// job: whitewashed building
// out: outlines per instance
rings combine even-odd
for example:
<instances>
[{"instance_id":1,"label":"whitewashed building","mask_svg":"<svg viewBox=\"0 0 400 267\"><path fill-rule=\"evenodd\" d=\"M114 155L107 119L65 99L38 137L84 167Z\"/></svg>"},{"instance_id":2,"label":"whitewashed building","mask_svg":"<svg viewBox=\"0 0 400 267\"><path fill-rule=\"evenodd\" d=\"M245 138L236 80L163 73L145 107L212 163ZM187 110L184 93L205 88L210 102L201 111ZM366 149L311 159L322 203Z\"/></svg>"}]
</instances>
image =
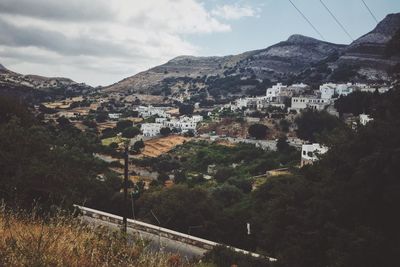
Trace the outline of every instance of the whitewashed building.
<instances>
[{"instance_id":1,"label":"whitewashed building","mask_svg":"<svg viewBox=\"0 0 400 267\"><path fill-rule=\"evenodd\" d=\"M360 124L364 126L368 124L367 123L373 120L374 119L369 116L370 115L364 114L360 114L359 117Z\"/></svg>"},{"instance_id":2,"label":"whitewashed building","mask_svg":"<svg viewBox=\"0 0 400 267\"><path fill-rule=\"evenodd\" d=\"M267 89L266 92L266 96L269 102L275 102L277 98L281 94L282 90L286 89L287 87L286 85L282 85L282 83L277 83L277 84L272 86L272 87Z\"/></svg>"},{"instance_id":3,"label":"whitewashed building","mask_svg":"<svg viewBox=\"0 0 400 267\"><path fill-rule=\"evenodd\" d=\"M350 83L344 84L326 83L321 85L320 84L319 90L321 94L321 98L324 99L332 99L334 95L341 96L346 96L354 91L354 89L358 86L354 85L354 86Z\"/></svg>"},{"instance_id":4,"label":"whitewashed building","mask_svg":"<svg viewBox=\"0 0 400 267\"><path fill-rule=\"evenodd\" d=\"M138 110L140 116L144 118L148 118L154 116L156 116L166 118L170 118L170 114L166 113L166 108L156 107L154 107L150 105L151 106L140 106L137 108L137 112Z\"/></svg>"},{"instance_id":5,"label":"whitewashed building","mask_svg":"<svg viewBox=\"0 0 400 267\"><path fill-rule=\"evenodd\" d=\"M120 113L109 113L108 116L110 119L118 119L123 115Z\"/></svg>"},{"instance_id":6,"label":"whitewashed building","mask_svg":"<svg viewBox=\"0 0 400 267\"><path fill-rule=\"evenodd\" d=\"M321 94L321 98L324 99L330 99L334 96L335 92L335 89L337 85L332 83L328 83L320 85L319 90Z\"/></svg>"},{"instance_id":7,"label":"whitewashed building","mask_svg":"<svg viewBox=\"0 0 400 267\"><path fill-rule=\"evenodd\" d=\"M301 111L302 110L308 108L316 110L323 110L327 106L330 104L330 100L326 99L318 98L314 96L302 96L300 97L292 97L291 102L291 110Z\"/></svg>"},{"instance_id":8,"label":"whitewashed building","mask_svg":"<svg viewBox=\"0 0 400 267\"><path fill-rule=\"evenodd\" d=\"M301 158L301 166L308 165L306 164L311 164L319 159L318 156L323 154L327 152L328 150L328 148L317 143L312 143L314 144L306 144L302 145Z\"/></svg>"},{"instance_id":9,"label":"whitewashed building","mask_svg":"<svg viewBox=\"0 0 400 267\"><path fill-rule=\"evenodd\" d=\"M144 137L154 137L159 135L160 133L160 131L163 126L163 124L161 123L143 123L141 126L141 130Z\"/></svg>"}]
</instances>

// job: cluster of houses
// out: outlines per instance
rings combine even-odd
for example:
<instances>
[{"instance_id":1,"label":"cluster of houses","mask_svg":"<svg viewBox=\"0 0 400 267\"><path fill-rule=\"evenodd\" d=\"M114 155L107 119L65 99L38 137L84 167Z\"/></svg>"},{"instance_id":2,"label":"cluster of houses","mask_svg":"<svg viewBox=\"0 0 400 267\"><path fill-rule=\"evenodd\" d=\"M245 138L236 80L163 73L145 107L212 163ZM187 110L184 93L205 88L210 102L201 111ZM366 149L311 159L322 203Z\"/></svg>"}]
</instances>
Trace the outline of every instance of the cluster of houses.
<instances>
[{"instance_id":1,"label":"cluster of houses","mask_svg":"<svg viewBox=\"0 0 400 267\"><path fill-rule=\"evenodd\" d=\"M298 112L304 109L324 110L331 106L338 97L347 95L355 91L372 92L378 91L380 93L384 93L390 89L387 87L379 87L379 88L368 86L370 85L356 83L356 84L349 83L343 84L327 83L320 85L319 90L311 90L310 86L302 83L298 84L293 84L289 86L279 83L267 89L266 96L240 98L224 107L234 111L247 109L258 110L262 110L269 107L279 107L284 109L288 102L290 106L289 110L294 110Z\"/></svg>"},{"instance_id":2,"label":"cluster of houses","mask_svg":"<svg viewBox=\"0 0 400 267\"><path fill-rule=\"evenodd\" d=\"M169 128L171 131L176 132L185 133L189 132L196 133L197 124L203 120L203 117L200 115L194 115L190 117L186 116L182 116L178 118L164 117L160 117L156 118L154 123L143 123L141 126L141 130L144 137L154 137L160 135L162 128Z\"/></svg>"}]
</instances>

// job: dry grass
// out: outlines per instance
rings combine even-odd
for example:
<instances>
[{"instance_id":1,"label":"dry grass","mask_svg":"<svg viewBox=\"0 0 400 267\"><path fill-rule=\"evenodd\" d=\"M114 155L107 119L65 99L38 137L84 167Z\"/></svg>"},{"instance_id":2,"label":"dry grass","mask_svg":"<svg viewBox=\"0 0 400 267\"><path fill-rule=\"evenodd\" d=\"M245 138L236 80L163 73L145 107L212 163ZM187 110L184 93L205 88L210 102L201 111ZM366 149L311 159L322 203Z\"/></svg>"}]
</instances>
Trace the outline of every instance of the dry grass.
<instances>
[{"instance_id":1,"label":"dry grass","mask_svg":"<svg viewBox=\"0 0 400 267\"><path fill-rule=\"evenodd\" d=\"M176 135L170 135L170 136L152 139L145 141L145 146L143 150L139 156L142 157L157 157L168 152L177 146L182 144L190 140L190 138L182 136Z\"/></svg>"},{"instance_id":2,"label":"dry grass","mask_svg":"<svg viewBox=\"0 0 400 267\"><path fill-rule=\"evenodd\" d=\"M183 259L177 255L153 253L146 250L144 244L127 244L124 237L118 232L111 232L104 228L92 228L83 224L77 219L67 215L59 214L50 218L39 218L35 212L28 214L21 212L8 212L3 205L0 209L0 266L115 266L141 266L145 267L156 266L194 266L185 263Z\"/></svg>"}]
</instances>

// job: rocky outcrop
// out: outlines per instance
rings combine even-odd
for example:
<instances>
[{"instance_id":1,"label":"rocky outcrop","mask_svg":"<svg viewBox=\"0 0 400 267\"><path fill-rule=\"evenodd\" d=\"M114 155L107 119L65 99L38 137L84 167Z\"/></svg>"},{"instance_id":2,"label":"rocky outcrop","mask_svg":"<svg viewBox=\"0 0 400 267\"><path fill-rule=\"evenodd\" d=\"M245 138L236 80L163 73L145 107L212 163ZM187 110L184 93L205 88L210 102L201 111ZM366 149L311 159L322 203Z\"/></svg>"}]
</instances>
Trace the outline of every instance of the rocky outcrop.
<instances>
[{"instance_id":1,"label":"rocky outcrop","mask_svg":"<svg viewBox=\"0 0 400 267\"><path fill-rule=\"evenodd\" d=\"M389 53L387 53L388 45L392 40L400 31L400 13L396 14L390 14L383 20L370 32L362 36L350 44L345 50L344 54L339 59L337 63L340 64L348 64L365 71L366 68L372 71L380 72L385 71L399 63L399 57L394 57Z\"/></svg>"}]
</instances>

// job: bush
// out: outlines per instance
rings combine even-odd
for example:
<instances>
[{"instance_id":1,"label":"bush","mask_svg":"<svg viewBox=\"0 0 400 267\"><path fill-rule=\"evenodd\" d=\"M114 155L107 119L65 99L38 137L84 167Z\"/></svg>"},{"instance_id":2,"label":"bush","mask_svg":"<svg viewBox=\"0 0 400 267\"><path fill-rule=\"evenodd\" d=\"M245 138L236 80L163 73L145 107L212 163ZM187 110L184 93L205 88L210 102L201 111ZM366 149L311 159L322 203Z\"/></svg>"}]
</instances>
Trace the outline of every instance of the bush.
<instances>
[{"instance_id":1,"label":"bush","mask_svg":"<svg viewBox=\"0 0 400 267\"><path fill-rule=\"evenodd\" d=\"M117 122L116 127L117 131L122 132L124 129L129 128L133 126L133 122L129 120L122 120Z\"/></svg>"},{"instance_id":2,"label":"bush","mask_svg":"<svg viewBox=\"0 0 400 267\"><path fill-rule=\"evenodd\" d=\"M127 138L133 138L139 134L140 134L140 129L136 127L127 127L129 128L125 128L122 132L122 137Z\"/></svg>"},{"instance_id":3,"label":"bush","mask_svg":"<svg viewBox=\"0 0 400 267\"><path fill-rule=\"evenodd\" d=\"M248 132L250 135L251 136L257 139L264 139L266 136L268 132L268 127L262 124L254 124L249 127Z\"/></svg>"},{"instance_id":4,"label":"bush","mask_svg":"<svg viewBox=\"0 0 400 267\"><path fill-rule=\"evenodd\" d=\"M189 104L182 104L181 106L180 104L179 111L180 115L192 115L194 111L194 106Z\"/></svg>"},{"instance_id":5,"label":"bush","mask_svg":"<svg viewBox=\"0 0 400 267\"><path fill-rule=\"evenodd\" d=\"M160 129L160 134L163 136L167 136L171 134L171 129L168 127L164 127Z\"/></svg>"}]
</instances>

